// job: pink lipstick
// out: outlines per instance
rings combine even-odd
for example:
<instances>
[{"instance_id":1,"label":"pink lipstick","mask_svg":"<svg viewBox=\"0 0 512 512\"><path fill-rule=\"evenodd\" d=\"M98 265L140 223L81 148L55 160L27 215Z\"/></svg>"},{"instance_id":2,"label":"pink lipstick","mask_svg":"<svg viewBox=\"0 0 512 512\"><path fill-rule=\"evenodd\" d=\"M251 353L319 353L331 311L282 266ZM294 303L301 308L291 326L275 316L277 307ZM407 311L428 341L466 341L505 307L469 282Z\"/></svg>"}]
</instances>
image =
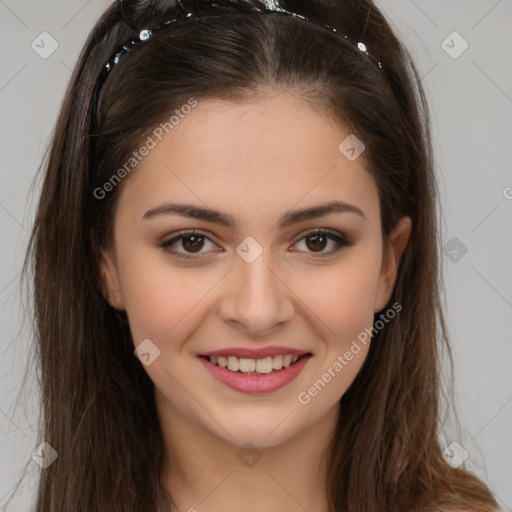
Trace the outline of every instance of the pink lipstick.
<instances>
[{"instance_id":1,"label":"pink lipstick","mask_svg":"<svg viewBox=\"0 0 512 512\"><path fill-rule=\"evenodd\" d=\"M272 346L267 348L255 350L245 349L233 349L216 351L199 356L199 358L207 370L212 376L232 389L245 393L254 394L260 394L273 392L287 385L297 377L312 356L309 352L282 347L278 347L276 352ZM275 370L271 373L248 374L240 371L232 371L227 368L223 368L211 362L208 356L221 357L233 356L242 357L250 359L261 359L282 354L294 354L299 356L298 360L290 365L279 370Z\"/></svg>"}]
</instances>

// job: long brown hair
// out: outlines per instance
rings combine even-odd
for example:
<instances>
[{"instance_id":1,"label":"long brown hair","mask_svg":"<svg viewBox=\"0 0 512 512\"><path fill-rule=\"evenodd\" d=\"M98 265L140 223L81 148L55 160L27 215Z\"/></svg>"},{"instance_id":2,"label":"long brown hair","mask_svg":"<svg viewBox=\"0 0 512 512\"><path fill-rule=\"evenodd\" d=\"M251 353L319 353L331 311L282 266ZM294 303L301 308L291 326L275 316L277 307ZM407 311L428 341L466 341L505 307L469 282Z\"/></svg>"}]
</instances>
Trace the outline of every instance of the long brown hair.
<instances>
[{"instance_id":1,"label":"long brown hair","mask_svg":"<svg viewBox=\"0 0 512 512\"><path fill-rule=\"evenodd\" d=\"M369 0L281 1L283 7L330 26L367 45L371 58L336 34L295 18L255 12L258 1L220 2L208 8L210 16L177 23L135 46L115 67L100 90L103 66L121 46L144 30L185 13L175 2L162 0L114 3L95 25L81 53L63 102L44 167L44 180L24 268L33 272L35 337L42 402L40 437L58 452L58 459L40 474L35 512L155 512L158 504L170 502L160 480L164 449L153 395L154 385L135 356L126 315L111 308L103 295L99 267L101 251L112 243L112 222L123 181L100 200L94 192L111 178L154 128L189 99L221 98L241 102L269 87L290 90L358 136L366 144L365 158L379 190L383 237L388 235L402 215L411 216L413 227L390 302L403 305L400 314L376 333L360 373L340 401L341 413L327 462L330 512L432 511L461 509L482 512L494 512L498 506L485 484L463 468L453 468L444 460L439 440L442 387L440 353L444 346L452 357L440 300L439 225L440 209L434 171L427 104L421 81L409 55L381 13ZM209 2L190 1L193 10Z\"/></svg>"}]
</instances>

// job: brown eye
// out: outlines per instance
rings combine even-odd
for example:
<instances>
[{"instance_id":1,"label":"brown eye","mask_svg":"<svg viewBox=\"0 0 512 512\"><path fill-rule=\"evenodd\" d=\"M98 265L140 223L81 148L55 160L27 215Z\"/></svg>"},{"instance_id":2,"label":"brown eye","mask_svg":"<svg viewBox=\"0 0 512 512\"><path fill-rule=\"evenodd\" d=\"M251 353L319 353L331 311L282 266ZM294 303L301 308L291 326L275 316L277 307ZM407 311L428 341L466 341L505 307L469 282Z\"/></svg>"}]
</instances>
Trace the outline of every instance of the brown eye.
<instances>
[{"instance_id":1,"label":"brown eye","mask_svg":"<svg viewBox=\"0 0 512 512\"><path fill-rule=\"evenodd\" d=\"M186 251L195 252L201 250L204 245L204 237L195 235L181 237L182 242L182 246Z\"/></svg>"},{"instance_id":2,"label":"brown eye","mask_svg":"<svg viewBox=\"0 0 512 512\"><path fill-rule=\"evenodd\" d=\"M178 233L170 239L161 243L160 247L167 252L178 257L187 258L193 258L195 254L200 255L209 251L203 251L206 242L209 242L214 245L212 241L205 233L193 231L186 231Z\"/></svg>"},{"instance_id":3,"label":"brown eye","mask_svg":"<svg viewBox=\"0 0 512 512\"><path fill-rule=\"evenodd\" d=\"M307 241L311 241L311 243L306 242L307 246L314 252L321 251L326 247L327 241L328 240L326 236L322 234L312 234L314 235L309 235L305 237Z\"/></svg>"},{"instance_id":4,"label":"brown eye","mask_svg":"<svg viewBox=\"0 0 512 512\"><path fill-rule=\"evenodd\" d=\"M332 232L329 230L322 230L318 229L305 234L295 245L299 244L303 241L306 248L304 252L312 254L316 253L320 257L333 255L335 253L346 247L350 247L354 245L354 242L346 240L342 235L336 232ZM333 242L334 248L330 250L325 250L329 243L329 242Z\"/></svg>"}]
</instances>

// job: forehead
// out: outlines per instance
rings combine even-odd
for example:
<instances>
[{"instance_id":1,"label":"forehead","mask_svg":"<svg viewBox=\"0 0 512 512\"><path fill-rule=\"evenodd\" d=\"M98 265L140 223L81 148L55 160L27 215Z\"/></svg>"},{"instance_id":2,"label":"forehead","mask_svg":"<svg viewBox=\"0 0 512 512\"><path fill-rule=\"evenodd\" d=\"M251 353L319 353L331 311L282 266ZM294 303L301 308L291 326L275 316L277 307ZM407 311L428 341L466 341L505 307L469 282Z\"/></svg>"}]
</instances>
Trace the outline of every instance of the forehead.
<instances>
[{"instance_id":1,"label":"forehead","mask_svg":"<svg viewBox=\"0 0 512 512\"><path fill-rule=\"evenodd\" d=\"M160 140L154 137L156 144L125 184L122 201L133 209L156 206L160 202L178 200L205 204L212 208L237 213L282 211L296 206L307 206L321 201L344 200L365 209L369 215L378 215L378 194L374 180L365 167L364 154L351 162L338 147L351 134L327 118L307 103L287 94L277 94L248 102L238 103L217 99L202 100L186 114L176 117L172 129L167 128Z\"/></svg>"}]
</instances>

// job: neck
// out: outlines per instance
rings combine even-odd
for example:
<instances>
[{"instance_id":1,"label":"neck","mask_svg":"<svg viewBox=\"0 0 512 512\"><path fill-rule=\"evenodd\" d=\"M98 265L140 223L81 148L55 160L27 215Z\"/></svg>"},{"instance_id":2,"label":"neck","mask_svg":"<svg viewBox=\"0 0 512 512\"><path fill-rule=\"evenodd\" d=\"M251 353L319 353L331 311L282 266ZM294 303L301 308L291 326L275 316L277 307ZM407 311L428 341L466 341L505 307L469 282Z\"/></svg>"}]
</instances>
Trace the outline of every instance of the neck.
<instances>
[{"instance_id":1,"label":"neck","mask_svg":"<svg viewBox=\"0 0 512 512\"><path fill-rule=\"evenodd\" d=\"M326 462L327 449L338 419L339 409L338 403L318 422L294 436L272 446L260 447L230 443L195 425L185 419L167 403L159 409L166 453L163 483L178 512L233 512L243 510L264 510L268 512L280 512L284 510L292 512L328 512L326 480L327 471ZM156 399L162 405L163 396Z\"/></svg>"}]
</instances>

